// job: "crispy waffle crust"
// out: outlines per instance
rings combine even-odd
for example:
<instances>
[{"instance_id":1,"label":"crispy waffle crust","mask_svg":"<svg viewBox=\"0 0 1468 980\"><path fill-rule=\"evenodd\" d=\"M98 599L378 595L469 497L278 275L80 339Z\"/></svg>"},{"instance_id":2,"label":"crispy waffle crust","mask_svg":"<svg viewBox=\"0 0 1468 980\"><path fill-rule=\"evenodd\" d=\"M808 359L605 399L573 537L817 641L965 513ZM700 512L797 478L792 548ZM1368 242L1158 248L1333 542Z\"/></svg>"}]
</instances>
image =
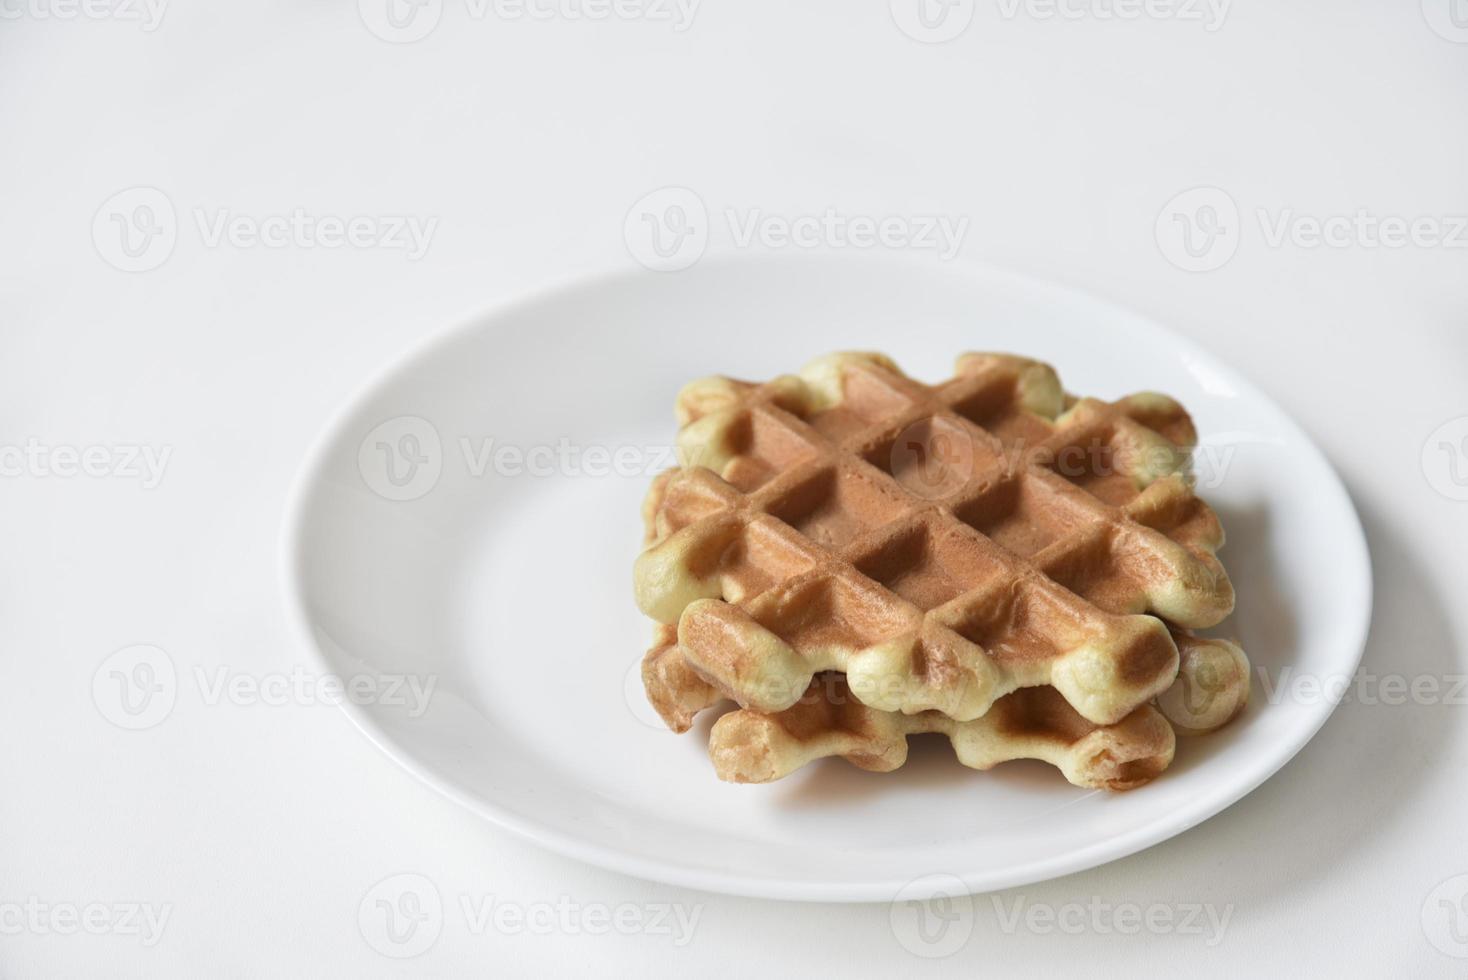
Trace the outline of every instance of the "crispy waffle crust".
<instances>
[{"instance_id":1,"label":"crispy waffle crust","mask_svg":"<svg viewBox=\"0 0 1468 980\"><path fill-rule=\"evenodd\" d=\"M1152 706L1141 706L1115 725L1097 726L1078 715L1053 687L1024 688L999 699L982 718L960 722L933 710L910 715L875 710L854 700L840 674L821 674L797 705L773 715L741 709L726 714L712 727L710 753L720 778L735 782L767 782L782 777L818 758L839 755L861 768L884 772L899 768L907 759L907 735L934 731L948 737L961 764L984 771L1003 761L1037 758L1055 765L1073 785L1112 790L1128 790L1151 780L1172 762L1175 743L1173 729Z\"/></svg>"},{"instance_id":2,"label":"crispy waffle crust","mask_svg":"<svg viewBox=\"0 0 1468 980\"><path fill-rule=\"evenodd\" d=\"M1100 725L1114 724L1168 688L1178 671L1178 650L1160 616L1182 627L1213 626L1232 610L1233 590L1214 553L1224 538L1218 519L1192 492L1183 474L1196 434L1184 410L1165 396L1142 393L1111 403L1066 398L1048 365L1005 355L965 354L954 379L932 388L909 379L881 354L837 354L761 386L718 377L691 383L679 395L681 469L657 478L646 502L649 544L634 568L637 603L655 621L677 627L677 643L656 647L645 672L651 701L676 730L721 694L757 711L778 712L796 704L819 671L842 671L855 699L874 708L911 714L934 710L962 722L982 717L999 698L1020 688L1052 685L1081 716Z\"/></svg>"},{"instance_id":3,"label":"crispy waffle crust","mask_svg":"<svg viewBox=\"0 0 1468 980\"><path fill-rule=\"evenodd\" d=\"M798 703L772 715L742 708L725 714L713 725L708 748L720 779L754 784L776 780L820 758L838 756L866 770L891 771L907 761L907 735L936 732L948 737L961 764L980 770L1014 759L1038 759L1054 765L1074 785L1118 791L1134 788L1152 779L1172 762L1176 734L1203 735L1224 726L1244 709L1249 695L1249 663L1242 650L1230 641L1200 638L1181 630L1173 633L1181 654L1178 678L1153 706L1141 706L1116 725L1099 726L1081 717L1052 687L1023 688L999 699L984 717L961 723L933 710L910 716L871 708L853 698L843 676L833 673L818 674ZM720 700L718 692L692 673L677 681L657 684L658 689L683 692L691 698L687 705L674 708L689 719L706 704ZM659 650L676 645L676 628L659 625L657 642L644 664L660 670L690 670L680 658L654 656Z\"/></svg>"}]
</instances>

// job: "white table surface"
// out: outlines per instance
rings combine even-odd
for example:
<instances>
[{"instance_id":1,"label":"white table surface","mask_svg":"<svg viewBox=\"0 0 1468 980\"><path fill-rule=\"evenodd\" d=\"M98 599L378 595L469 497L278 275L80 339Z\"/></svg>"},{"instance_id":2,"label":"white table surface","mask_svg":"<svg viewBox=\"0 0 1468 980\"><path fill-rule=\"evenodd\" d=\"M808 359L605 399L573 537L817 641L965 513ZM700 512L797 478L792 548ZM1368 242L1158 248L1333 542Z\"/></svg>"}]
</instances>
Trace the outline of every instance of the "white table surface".
<instances>
[{"instance_id":1,"label":"white table surface","mask_svg":"<svg viewBox=\"0 0 1468 980\"><path fill-rule=\"evenodd\" d=\"M1468 503L1453 499L1452 463L1433 431L1468 412L1467 247L1376 246L1356 228L1340 248L1268 242L1279 216L1434 218L1468 215L1467 29L1453 29L1446 2L1233 3L1219 23L1158 15L1106 20L1118 1L1068 4L1075 18L1044 18L1045 4L979 3L963 33L938 45L902 33L885 2L703 2L685 31L653 20L513 19L514 10L445 0L437 28L413 44L378 39L351 2L170 3L153 30L104 4L80 15L63 0L13 0L0 6L0 228L0 446L37 449L0 456L4 679L0 686L0 974L6 976L801 975L831 967L972 976L1084 965L1100 974L1462 976L1468 915L1438 902L1463 896L1468 865L1468 705L1440 696L1384 704L1374 677L1452 679L1464 671ZM945 959L915 955L887 905L797 905L705 895L627 878L546 853L463 812L393 765L332 706L205 699L196 677L279 678L306 661L283 613L279 572L283 506L304 452L342 400L404 349L462 314L580 271L635 268L622 232L629 207L665 185L694 189L712 214L710 251L735 249L722 213L967 216L971 225L956 263L992 262L1082 287L1147 313L1201 341L1255 379L1316 435L1359 505L1375 561L1377 607L1362 682L1304 752L1260 790L1202 826L1137 856L1082 874L954 906L968 940ZM195 215L263 218L299 209L311 215L439 218L426 256L389 249L207 245ZM116 727L93 698L93 675L110 653L138 643L165 649L182 677L172 714L141 732ZM177 214L174 252L150 272L120 272L93 241L93 218L114 193L138 186L160 189ZM383 956L359 927L359 908L376 882L401 872L427 877L446 904L437 938L414 960ZM1221 216L1238 252L1211 272L1178 269L1153 232L1173 195L1199 185L1223 189L1239 214ZM137 446L170 453L159 485L129 474L119 449L95 458L111 475L63 477L68 448ZM475 924L463 910L489 897L513 909L566 908L533 928ZM578 916L601 907L641 916L642 931L593 935ZM1128 907L1171 909L1175 922L1123 935ZM663 905L699 915L690 939L650 925ZM1180 927L1192 905L1229 916L1221 934Z\"/></svg>"}]
</instances>

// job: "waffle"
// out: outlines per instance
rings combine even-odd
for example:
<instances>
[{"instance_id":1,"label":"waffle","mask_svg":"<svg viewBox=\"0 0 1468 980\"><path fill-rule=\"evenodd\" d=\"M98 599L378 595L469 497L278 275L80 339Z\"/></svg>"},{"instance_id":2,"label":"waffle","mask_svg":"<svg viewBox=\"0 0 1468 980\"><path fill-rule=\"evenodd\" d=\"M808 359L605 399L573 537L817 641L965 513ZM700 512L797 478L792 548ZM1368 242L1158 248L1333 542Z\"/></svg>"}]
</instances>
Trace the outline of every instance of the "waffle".
<instances>
[{"instance_id":1,"label":"waffle","mask_svg":"<svg viewBox=\"0 0 1468 980\"><path fill-rule=\"evenodd\" d=\"M933 710L912 715L875 710L854 699L841 674L818 674L797 704L772 715L741 708L723 715L712 727L708 748L719 778L732 782L761 783L779 779L820 758L839 756L864 769L887 772L905 764L908 735L939 732L950 740L959 763L981 771L1014 759L1037 759L1055 765L1073 785L1116 791L1137 788L1163 771L1173 759L1176 734L1199 735L1216 729L1234 718L1246 705L1249 687L1248 661L1235 643L1174 632L1181 656L1179 676L1155 706L1141 706L1115 725L1099 726L1084 719L1051 687L1022 688L999 699L986 716L962 723ZM676 629L660 624L654 650L676 646ZM691 690L702 683L695 675L682 689ZM718 694L705 684L706 695L718 701ZM680 661L651 658L652 663L672 664Z\"/></svg>"},{"instance_id":2,"label":"waffle","mask_svg":"<svg viewBox=\"0 0 1468 980\"><path fill-rule=\"evenodd\" d=\"M887 773L906 762L909 734L938 732L948 737L961 764L981 771L1014 759L1038 759L1054 765L1075 785L1116 791L1131 789L1150 781L1170 764L1174 756L1175 733L1161 713L1150 705L1139 707L1115 725L1098 726L1081 717L1053 687L1026 687L1000 698L984 717L962 723L934 710L911 715L875 710L853 699L841 674L822 674L797 704L772 716L742 709L727 713L714 724L710 739L710 754L721 780L755 784L778 779L819 758L837 755L864 769Z\"/></svg>"},{"instance_id":3,"label":"waffle","mask_svg":"<svg viewBox=\"0 0 1468 980\"><path fill-rule=\"evenodd\" d=\"M1177 646L1163 619L1182 627L1211 627L1232 611L1233 590L1214 553L1224 538L1215 514L1192 493L1184 474L1195 431L1183 408L1163 395L1139 394L1112 403L1067 397L1049 366L1006 355L969 354L959 358L956 378L931 388L906 377L881 354L837 354L763 385L712 377L686 386L677 399L683 468L657 477L645 505L649 545L635 565L635 592L641 610L667 628L643 664L650 700L673 729L686 729L697 712L726 696L756 714L774 715L796 706L820 672L838 671L856 702L882 712L974 722L1014 691L1047 686L1092 726L1117 726L1171 686L1180 666Z\"/></svg>"}]
</instances>

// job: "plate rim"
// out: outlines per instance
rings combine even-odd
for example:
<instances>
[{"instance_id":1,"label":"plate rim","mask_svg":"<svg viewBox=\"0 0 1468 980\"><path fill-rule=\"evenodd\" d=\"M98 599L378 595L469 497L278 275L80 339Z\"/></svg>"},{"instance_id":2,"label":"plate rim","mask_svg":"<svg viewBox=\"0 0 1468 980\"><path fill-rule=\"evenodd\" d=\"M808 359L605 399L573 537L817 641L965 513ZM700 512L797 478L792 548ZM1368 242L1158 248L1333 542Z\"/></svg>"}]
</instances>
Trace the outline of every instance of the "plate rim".
<instances>
[{"instance_id":1,"label":"plate rim","mask_svg":"<svg viewBox=\"0 0 1468 980\"><path fill-rule=\"evenodd\" d=\"M864 903L952 896L949 880L961 882L965 894L977 894L1036 883L1086 870L1130 856L1196 827L1251 794L1297 756L1333 715L1339 703L1322 698L1323 709L1269 765L1245 780L1191 799L1189 804L1114 837L1001 872L922 868L903 878L829 882L778 878L686 866L672 860L659 861L552 829L474 794L423 763L379 725L363 706L341 698L337 704L357 729L388 758L441 795L491 823L555 853L637 878L719 894L790 901ZM553 276L457 316L420 337L358 383L328 415L326 423L309 445L289 487L280 543L280 583L291 629L318 673L337 674L340 668L317 640L307 608L302 543L311 491L325 471L332 448L340 444L353 418L394 379L465 335L548 301L567 290L595 288L669 273L644 272L620 264ZM1241 394L1254 399L1283 418L1330 479L1346 506L1350 544L1361 560L1354 563L1361 601L1354 621L1345 624L1352 649L1347 672L1354 676L1365 653L1373 611L1375 583L1369 545L1354 498L1329 458L1302 425L1244 373L1197 342L1148 315L1090 290L986 262L942 266L943 274L976 283L987 279L1105 308L1166 339L1180 352L1223 367ZM699 264L749 266L771 263L905 265L931 273L934 267L906 257L851 255L789 256L709 255Z\"/></svg>"}]
</instances>

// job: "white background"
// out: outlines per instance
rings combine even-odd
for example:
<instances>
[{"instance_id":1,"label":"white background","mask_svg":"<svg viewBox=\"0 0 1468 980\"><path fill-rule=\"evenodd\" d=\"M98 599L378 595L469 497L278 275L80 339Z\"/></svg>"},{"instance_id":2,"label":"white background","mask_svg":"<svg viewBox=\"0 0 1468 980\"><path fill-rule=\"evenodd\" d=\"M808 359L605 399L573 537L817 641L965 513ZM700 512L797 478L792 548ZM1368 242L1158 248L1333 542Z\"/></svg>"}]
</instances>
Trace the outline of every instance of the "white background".
<instances>
[{"instance_id":1,"label":"white background","mask_svg":"<svg viewBox=\"0 0 1468 980\"><path fill-rule=\"evenodd\" d=\"M829 969L976 976L1045 968L1199 975L1462 975L1448 925L1468 936L1468 912L1450 919L1433 888L1467 869L1468 705L1367 703L1379 688L1361 684L1317 738L1266 786L1203 826L1139 855L1093 871L953 907L970 938L947 959L914 956L887 906L800 906L687 892L607 873L538 850L463 813L395 767L330 706L205 702L195 672L267 678L305 663L281 607L278 552L286 495L304 453L332 411L402 350L462 314L579 271L636 268L622 230L629 208L661 186L692 188L711 212L710 251L735 248L722 212L968 217L959 263L992 262L1093 290L1192 335L1256 380L1316 435L1359 505L1376 565L1377 608L1364 673L1445 679L1464 670L1465 516L1435 429L1466 414L1468 247L1374 247L1356 231L1340 248L1268 240L1280 216L1444 217L1468 214L1468 28L1454 30L1446 1L1231 3L1224 16L1159 0L1139 19L1104 18L1116 2L1072 3L1070 19L1039 3L982 2L950 11L948 43L925 44L901 31L885 1L704 0L684 31L666 20L517 18L445 0L437 27L416 43L389 43L347 2L171 3L152 31L125 15L67 17L66 0L6 0L0 7L0 229L0 445L43 448L135 445L172 453L156 488L128 475L61 477L10 457L0 490L3 681L0 685L0 975L808 974ZM299 208L312 215L438 218L424 258L388 248L208 245L197 215L263 219ZM490 896L509 905L702 906L690 943L665 934L473 931L458 902ZM92 675L113 651L143 642L167 650L184 680L171 715L143 732L119 729L93 703ZM358 908L376 881L401 872L427 876L446 903L440 935L417 960L379 954L359 930ZM1222 188L1239 213L1221 216L1238 252L1213 271L1180 270L1153 232L1173 196L1197 185ZM109 264L105 201L139 185L160 189L175 212L176 247L155 269L126 273ZM63 936L55 905L142 903L169 916L157 942L124 928ZM1164 929L1119 936L1110 909L1128 903L1229 912L1222 937ZM1077 934L1004 926L1016 902L1058 910L1081 903Z\"/></svg>"}]
</instances>

